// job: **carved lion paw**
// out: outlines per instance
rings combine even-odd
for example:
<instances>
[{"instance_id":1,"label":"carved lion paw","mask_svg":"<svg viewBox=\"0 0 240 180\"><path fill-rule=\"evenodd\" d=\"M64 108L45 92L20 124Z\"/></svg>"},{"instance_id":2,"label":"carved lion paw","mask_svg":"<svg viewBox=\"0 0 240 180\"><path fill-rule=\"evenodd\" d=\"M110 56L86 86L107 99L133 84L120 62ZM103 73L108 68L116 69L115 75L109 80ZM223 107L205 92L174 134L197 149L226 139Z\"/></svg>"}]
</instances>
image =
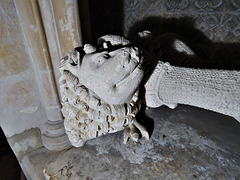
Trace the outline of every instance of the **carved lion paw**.
<instances>
[{"instance_id":1,"label":"carved lion paw","mask_svg":"<svg viewBox=\"0 0 240 180\"><path fill-rule=\"evenodd\" d=\"M137 141L141 138L148 140L149 140L149 134L146 129L145 127L140 124L139 124L135 119L133 123L128 125L124 130L124 139L123 141L125 145L129 139L131 139L135 142L139 142Z\"/></svg>"}]
</instances>

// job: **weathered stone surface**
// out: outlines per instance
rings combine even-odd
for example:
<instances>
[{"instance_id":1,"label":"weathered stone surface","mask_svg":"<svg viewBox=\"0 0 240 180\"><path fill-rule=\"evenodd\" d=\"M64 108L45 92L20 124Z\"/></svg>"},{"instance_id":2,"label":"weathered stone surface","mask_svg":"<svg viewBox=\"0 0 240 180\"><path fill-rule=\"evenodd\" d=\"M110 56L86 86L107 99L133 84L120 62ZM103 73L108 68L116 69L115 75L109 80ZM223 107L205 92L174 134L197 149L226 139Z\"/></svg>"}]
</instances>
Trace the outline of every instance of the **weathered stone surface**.
<instances>
[{"instance_id":1,"label":"weathered stone surface","mask_svg":"<svg viewBox=\"0 0 240 180\"><path fill-rule=\"evenodd\" d=\"M146 111L148 116L154 119L154 130L150 141L140 141L138 144L132 143L125 145L122 142L122 136L121 132L100 137L96 139L88 141L86 145L80 148L73 148L61 155L52 162L45 166L45 171L46 177L54 177L57 179L149 179L209 179L235 179L240 176L240 143L239 139L240 135L240 125L232 118L208 111L182 105L173 110L166 107L162 107L157 109L149 109Z\"/></svg>"},{"instance_id":2,"label":"weathered stone surface","mask_svg":"<svg viewBox=\"0 0 240 180\"><path fill-rule=\"evenodd\" d=\"M138 98L139 94L139 85L144 74L141 65L143 61L137 47L124 47L108 52L107 42L112 44L112 46L121 44L121 46L131 43L128 40L120 36L107 35L99 38L98 43L101 43L106 50L102 52L95 52L94 46L86 45L83 48L86 54L81 58L80 51L75 50L71 50L65 58L61 59L60 66L61 77L59 78L60 90L62 98L62 111L64 118L64 124L66 132L70 141L73 146L78 147L83 146L88 139L96 138L107 133L113 133L122 130L126 127L124 142L131 138L137 141L139 136L139 130L148 139L148 134L145 129L135 121L135 117L141 106L141 102Z\"/></svg>"},{"instance_id":3,"label":"weathered stone surface","mask_svg":"<svg viewBox=\"0 0 240 180\"><path fill-rule=\"evenodd\" d=\"M19 33L19 30L21 27L17 16L15 7L13 2L9 0L10 1L2 1L1 3L0 10L0 14L1 18L0 21L1 25L0 52L0 74L1 78L12 75L16 75L17 74L22 73L30 68L30 62L28 58L26 58L27 50L26 52L25 45L23 38L24 38L22 33ZM16 61L16 59L22 59L22 61Z\"/></svg>"},{"instance_id":4,"label":"weathered stone surface","mask_svg":"<svg viewBox=\"0 0 240 180\"><path fill-rule=\"evenodd\" d=\"M20 164L27 179L38 180L42 180L44 179L43 170L46 165L46 163L51 162L62 155L65 151L51 151L43 147L40 148L32 152L25 156Z\"/></svg>"},{"instance_id":5,"label":"weathered stone surface","mask_svg":"<svg viewBox=\"0 0 240 180\"><path fill-rule=\"evenodd\" d=\"M0 1L1 30L0 47L0 121L1 127L7 137L22 133L26 130L37 127L42 129L43 125L47 119L41 101L39 90L36 85L36 81L34 71L32 67L31 59L25 40L24 34L21 30L21 25L15 4L12 0ZM29 29L35 33L36 29L37 28L29 25Z\"/></svg>"},{"instance_id":6,"label":"weathered stone surface","mask_svg":"<svg viewBox=\"0 0 240 180\"><path fill-rule=\"evenodd\" d=\"M32 128L34 129L27 130L24 132L20 134L17 134L7 139L16 156L19 162L20 161L21 161L25 155L41 147L42 146L41 135L40 130L37 128Z\"/></svg>"},{"instance_id":7,"label":"weathered stone surface","mask_svg":"<svg viewBox=\"0 0 240 180\"><path fill-rule=\"evenodd\" d=\"M150 141L139 144L134 144L122 145L122 133L112 134L90 141L85 147L69 150L74 153L69 158L68 162L77 165L73 168L80 167L74 172L78 175L76 179L83 178L92 179L177 179L177 177L181 179L237 179L240 175L239 165L240 163L239 124L231 118L199 109L184 106L180 106L173 110L163 107L153 110L147 110L148 114L155 118L155 126L153 135ZM22 132L30 127L37 126L42 127L43 122L47 119L40 99L38 89L32 86L30 95L35 94L35 101L20 99L22 100L11 98L11 104L2 103L5 98L6 92L11 92L11 86L27 77L26 84L29 80L33 82L34 74L31 65L16 11L13 1L1 1L0 9L1 17L1 34L0 71L1 105L3 104L5 109L0 108L1 118L1 125L3 128L2 119L2 112L9 110L9 115L13 114L15 118L7 117L4 126L10 129L5 131L10 136ZM130 1L126 0L124 6L124 26L127 28L138 19L148 15L179 16L186 14L195 17L197 21L198 27L208 34L208 36L215 40L240 41L239 29L240 25L239 21L240 5L239 1L235 0L227 1L222 0L210 1L191 0L171 1L164 0L150 1ZM43 168L46 167L49 173L56 174L60 172L67 180L65 169L66 162L61 162L61 156L66 158L69 153L63 152L51 152L43 148L41 148L31 153L30 153L23 159L22 163L32 179L44 179ZM56 26L63 27L61 33L64 37L60 44L65 47L72 47L74 37L76 33L69 39L65 36L66 32L64 28L69 24L64 17L62 23L58 21ZM15 109L19 102L30 103L32 105ZM58 162L59 172L50 168ZM61 9L67 13L62 7L58 1L54 1L55 5ZM24 92L24 86L15 92L19 94L19 92ZM30 26L32 31L37 31L36 26ZM27 127L21 127L25 122L30 126ZM114 19L112 22L117 22L117 29L120 23ZM59 58L52 58L56 64ZM60 48L64 53L68 48ZM60 10L57 16L63 16ZM67 26L67 31L72 32ZM14 131L9 128L14 126ZM74 178L73 173L70 179ZM62 4L70 2L64 1ZM23 96L27 96L26 92ZM75 157L76 160L71 160Z\"/></svg>"},{"instance_id":8,"label":"weathered stone surface","mask_svg":"<svg viewBox=\"0 0 240 180\"><path fill-rule=\"evenodd\" d=\"M171 108L175 108L178 103L202 108L227 115L231 116L240 122L240 115L239 111L240 103L240 71L226 70L205 69L201 69L185 68L176 66L172 66L168 63L164 63L160 61L149 79L145 85L146 93L145 97L146 101L146 105L149 107L158 107L164 104Z\"/></svg>"}]
</instances>

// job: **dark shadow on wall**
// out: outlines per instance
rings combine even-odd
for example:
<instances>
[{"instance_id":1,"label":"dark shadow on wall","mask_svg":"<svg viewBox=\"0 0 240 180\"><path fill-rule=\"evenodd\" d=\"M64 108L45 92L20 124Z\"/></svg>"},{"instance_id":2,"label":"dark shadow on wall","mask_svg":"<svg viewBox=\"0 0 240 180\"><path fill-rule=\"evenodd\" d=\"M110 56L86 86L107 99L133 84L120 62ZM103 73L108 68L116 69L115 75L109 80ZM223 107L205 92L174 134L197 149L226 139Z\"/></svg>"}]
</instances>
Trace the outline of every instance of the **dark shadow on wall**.
<instances>
[{"instance_id":1,"label":"dark shadow on wall","mask_svg":"<svg viewBox=\"0 0 240 180\"><path fill-rule=\"evenodd\" d=\"M91 32L92 32L91 28L91 24L89 8L89 1L87 0L78 0L78 6L80 19L81 29L83 44L91 44L92 42L92 36Z\"/></svg>"},{"instance_id":2,"label":"dark shadow on wall","mask_svg":"<svg viewBox=\"0 0 240 180\"><path fill-rule=\"evenodd\" d=\"M208 38L203 32L196 28L195 21L191 17L171 18L167 18L159 16L151 16L143 19L137 22L129 29L128 36L129 39L142 49L143 49L145 53L145 57L149 54L164 62L169 62L171 65L183 67L197 68L218 69L222 69L229 70L233 69L238 70L240 69L240 43L238 42L227 43L223 42L215 42ZM193 53L190 55L184 52L179 51L176 49L174 44L176 40L183 42ZM147 30L151 32L151 34L143 37L137 33Z\"/></svg>"},{"instance_id":3,"label":"dark shadow on wall","mask_svg":"<svg viewBox=\"0 0 240 180\"><path fill-rule=\"evenodd\" d=\"M96 43L98 38L103 35L110 34L122 35L123 33L123 0L89 0L89 7L91 24L92 42L90 43L94 44Z\"/></svg>"}]
</instances>

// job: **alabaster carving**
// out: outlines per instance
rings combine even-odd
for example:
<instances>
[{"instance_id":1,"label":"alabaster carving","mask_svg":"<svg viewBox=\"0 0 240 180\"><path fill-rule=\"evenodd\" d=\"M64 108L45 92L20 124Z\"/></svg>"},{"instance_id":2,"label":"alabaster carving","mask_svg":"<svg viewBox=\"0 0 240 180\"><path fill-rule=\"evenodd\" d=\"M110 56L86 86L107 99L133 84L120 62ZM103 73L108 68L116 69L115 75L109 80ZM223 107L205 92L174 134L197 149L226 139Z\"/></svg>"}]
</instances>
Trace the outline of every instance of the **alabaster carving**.
<instances>
[{"instance_id":1,"label":"alabaster carving","mask_svg":"<svg viewBox=\"0 0 240 180\"><path fill-rule=\"evenodd\" d=\"M143 58L137 47L131 46L129 41L120 36L106 35L98 39L99 48L90 45L86 45L80 50L71 50L66 57L61 60L60 65L60 70L61 74L60 81L60 86L62 98L62 112L65 118L64 124L66 132L73 146L79 147L83 145L87 140L95 138L105 134L119 131L124 129L124 144L130 138L137 142L141 134L144 138L149 139L149 135L145 128L136 121L135 117L139 110L142 102L138 97L139 87L144 74L142 66ZM145 85L145 102L148 107L158 107L162 105L166 105L171 108L175 108L178 103L199 107L225 114L233 117L240 121L239 109L240 105L240 71L213 70L185 68L172 66L168 63L159 62ZM194 55L194 52L184 43L177 40L174 44L176 51L184 52L189 55ZM152 34L148 31L140 32L139 37L149 36Z\"/></svg>"},{"instance_id":2,"label":"alabaster carving","mask_svg":"<svg viewBox=\"0 0 240 180\"><path fill-rule=\"evenodd\" d=\"M240 115L239 111L240 103L240 71L228 70L206 69L199 69L187 68L172 66L168 63L164 63L159 61L152 74L145 85L146 94L145 95L145 101L147 106L153 108L158 107L165 105L172 109L176 107L178 103L183 104L199 107L234 117L234 118L240 122ZM173 48L179 52L183 52L189 56L194 55L194 52L183 42L179 40L175 40L173 44ZM151 32L145 31L138 34L138 35L143 38L147 36L151 36Z\"/></svg>"},{"instance_id":3,"label":"alabaster carving","mask_svg":"<svg viewBox=\"0 0 240 180\"><path fill-rule=\"evenodd\" d=\"M139 85L143 77L143 71L141 67L142 58L137 47L122 47L122 48L110 51L108 50L109 42L111 46L121 45L123 46L129 44L129 41L122 37L108 35L100 38L98 43L102 45L102 49L98 52L95 47L91 45L85 45L82 52L75 50L70 51L66 57L61 60L60 65L60 70L61 76L59 80L62 99L62 111L64 118L65 116L64 124L66 132L73 146L78 147L83 145L87 140L95 138L108 133L116 132L122 130L126 127L124 134L124 143L128 140L129 137L136 141L139 139L140 133L147 139L149 138L146 129L135 121L135 117L140 108L141 104L140 100L138 98L138 91Z\"/></svg>"},{"instance_id":4,"label":"alabaster carving","mask_svg":"<svg viewBox=\"0 0 240 180\"><path fill-rule=\"evenodd\" d=\"M167 63L159 62L159 63L148 81L145 85L146 91L146 105L149 107L158 107L162 105L166 105L171 108L175 108L179 104L184 104L199 107L234 117L234 118L240 122L240 114L239 110L240 104L240 71L221 70L207 69L199 69L185 68L172 66Z\"/></svg>"}]
</instances>

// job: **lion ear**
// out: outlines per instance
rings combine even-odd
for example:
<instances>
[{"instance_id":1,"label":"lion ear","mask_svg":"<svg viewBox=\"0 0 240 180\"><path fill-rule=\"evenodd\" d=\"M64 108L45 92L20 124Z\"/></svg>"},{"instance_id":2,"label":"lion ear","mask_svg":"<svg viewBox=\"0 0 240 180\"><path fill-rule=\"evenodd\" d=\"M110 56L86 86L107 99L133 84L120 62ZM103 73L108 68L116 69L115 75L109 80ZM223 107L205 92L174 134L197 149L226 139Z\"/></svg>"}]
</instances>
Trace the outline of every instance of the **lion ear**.
<instances>
[{"instance_id":1,"label":"lion ear","mask_svg":"<svg viewBox=\"0 0 240 180\"><path fill-rule=\"evenodd\" d=\"M92 53L96 51L96 47L90 44L85 44L83 48L84 52L87 54Z\"/></svg>"},{"instance_id":2,"label":"lion ear","mask_svg":"<svg viewBox=\"0 0 240 180\"><path fill-rule=\"evenodd\" d=\"M130 41L128 40L124 37L116 35L105 35L101 37L98 40L98 45L103 45L103 47L109 43L113 46L121 45L124 46L130 44Z\"/></svg>"}]
</instances>

